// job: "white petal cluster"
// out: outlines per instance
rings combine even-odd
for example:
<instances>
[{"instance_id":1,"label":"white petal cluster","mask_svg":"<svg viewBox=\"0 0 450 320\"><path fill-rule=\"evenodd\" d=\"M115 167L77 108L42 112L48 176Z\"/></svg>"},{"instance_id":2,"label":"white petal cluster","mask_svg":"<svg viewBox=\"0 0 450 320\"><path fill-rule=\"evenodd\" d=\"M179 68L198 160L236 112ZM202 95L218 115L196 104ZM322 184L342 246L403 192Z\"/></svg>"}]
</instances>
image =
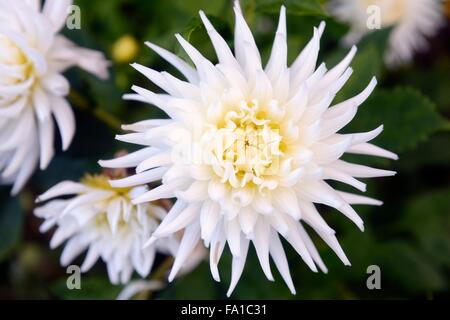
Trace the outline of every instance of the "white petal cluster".
<instances>
[{"instance_id":1,"label":"white petal cluster","mask_svg":"<svg viewBox=\"0 0 450 320\"><path fill-rule=\"evenodd\" d=\"M69 147L75 131L75 121L73 112L65 98L69 91L70 85L61 73L70 67L77 66L102 78L106 78L108 74L107 69L108 64L102 53L79 47L58 32L64 27L71 0L47 0L42 8L39 0L0 0L0 141L0 183L14 184L13 194L18 193L39 163L40 169L45 169L53 157L54 151L54 118L61 134L62 146L65 151Z\"/></svg>"},{"instance_id":2,"label":"white petal cluster","mask_svg":"<svg viewBox=\"0 0 450 320\"><path fill-rule=\"evenodd\" d=\"M350 134L337 133L354 118L360 105L368 98L377 83L374 78L359 95L330 107L336 94L345 84L352 72L349 65L356 52L354 47L341 62L329 70L324 64L317 65L321 36L324 30L324 23L314 30L313 37L291 65L287 65L286 13L283 6L271 54L265 68L251 32L243 17L238 2L234 8L236 20L235 24L234 55L202 11L200 15L217 54L218 64L213 64L178 34L177 39L192 61L195 68L161 47L148 43L151 48L179 70L187 80L181 80L165 72L159 72L138 64L133 66L166 93L155 93L141 87L133 86L134 93L125 97L156 105L171 118L146 120L123 128L134 133L117 136L119 140L144 146L141 150L113 160L99 162L102 166L111 168L136 167L136 175L110 182L116 187L127 187L161 180L161 185L135 198L134 203L139 204L164 198L176 197L177 201L146 244L150 244L179 230L184 232L169 279L173 279L200 239L210 250L210 269L215 280L219 281L218 262L227 243L233 257L231 283L228 294L232 292L242 274L250 242L254 245L261 266L268 279L273 280L269 259L270 255L281 275L293 293L295 292L287 261L279 235L286 239L314 272L327 270L303 225L308 224L336 253L346 265L350 264L339 244L334 230L324 221L314 204L323 204L336 209L351 220L362 230L363 222L351 206L355 204L381 205L379 201L358 195L334 190L325 180L334 180L348 184L361 191L365 191L366 185L356 178L391 176L393 172L350 163L340 159L344 153L363 154L397 159L396 155L370 143L382 130L382 125L369 132Z\"/></svg>"},{"instance_id":3,"label":"white petal cluster","mask_svg":"<svg viewBox=\"0 0 450 320\"><path fill-rule=\"evenodd\" d=\"M116 189L109 187L108 176L86 176L80 183L69 181L59 183L38 198L40 202L64 196L66 199L55 199L40 207L35 210L35 215L45 220L40 228L40 232L46 232L52 228L57 227L50 243L51 248L55 248L66 242L61 258L61 265L67 266L78 256L87 250L87 254L81 267L82 272L88 271L100 257L106 263L110 281L114 284L128 282L134 270L142 277L146 277L151 269L157 252L172 254L176 252L179 242L173 237L169 237L143 249L145 243L149 236L158 226L160 222L166 215L166 211L160 206L148 203L135 205L131 203L131 198L142 194L149 189L143 186L132 188ZM76 196L67 198L70 194Z\"/></svg>"},{"instance_id":4,"label":"white petal cluster","mask_svg":"<svg viewBox=\"0 0 450 320\"><path fill-rule=\"evenodd\" d=\"M338 19L344 22L350 23L351 29L344 41L348 44L352 45L359 41L362 36L372 31L368 26L369 19L380 17L381 28L392 27L393 29L389 39L389 49L385 56L385 60L388 65L396 65L410 62L416 52L427 48L427 44L426 37L433 36L442 25L444 21L442 0L336 0L332 0L330 7L331 13Z\"/></svg>"}]
</instances>

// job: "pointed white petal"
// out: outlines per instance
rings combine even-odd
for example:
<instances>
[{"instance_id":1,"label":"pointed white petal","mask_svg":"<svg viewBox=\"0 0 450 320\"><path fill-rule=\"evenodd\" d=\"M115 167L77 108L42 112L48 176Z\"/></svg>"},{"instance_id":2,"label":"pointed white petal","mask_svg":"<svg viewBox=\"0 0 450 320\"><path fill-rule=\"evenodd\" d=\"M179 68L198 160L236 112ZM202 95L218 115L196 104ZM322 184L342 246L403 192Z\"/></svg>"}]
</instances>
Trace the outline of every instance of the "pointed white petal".
<instances>
[{"instance_id":1,"label":"pointed white petal","mask_svg":"<svg viewBox=\"0 0 450 320\"><path fill-rule=\"evenodd\" d=\"M165 237L178 231L184 228L192 223L200 214L200 208L201 208L199 204L190 204L183 210L178 214L179 215L166 225L160 225L153 234L153 236L158 238Z\"/></svg>"},{"instance_id":2,"label":"pointed white petal","mask_svg":"<svg viewBox=\"0 0 450 320\"><path fill-rule=\"evenodd\" d=\"M51 105L52 111L56 121L61 135L62 145L63 150L67 150L74 136L75 132L75 119L73 111L71 107L65 99L57 97L51 97Z\"/></svg>"},{"instance_id":3,"label":"pointed white petal","mask_svg":"<svg viewBox=\"0 0 450 320\"><path fill-rule=\"evenodd\" d=\"M63 181L54 186L36 199L37 202L40 202L44 201L64 195L75 194L85 192L89 189L86 186L80 183L76 183L71 181Z\"/></svg>"},{"instance_id":4,"label":"pointed white petal","mask_svg":"<svg viewBox=\"0 0 450 320\"><path fill-rule=\"evenodd\" d=\"M340 191L338 191L338 193L347 203L352 204L358 204L371 205L380 206L384 203L383 202L375 199L364 196L349 193Z\"/></svg>"},{"instance_id":5,"label":"pointed white petal","mask_svg":"<svg viewBox=\"0 0 450 320\"><path fill-rule=\"evenodd\" d=\"M296 292L290 273L288 264L284 250L281 242L277 233L273 230L271 231L270 246L270 253L283 279L287 285L292 294L296 295Z\"/></svg>"},{"instance_id":6,"label":"pointed white petal","mask_svg":"<svg viewBox=\"0 0 450 320\"><path fill-rule=\"evenodd\" d=\"M394 160L398 160L398 156L394 153L369 143L360 143L362 144L357 144L350 147L347 151L347 153L359 154L375 156L382 157Z\"/></svg>"},{"instance_id":7,"label":"pointed white petal","mask_svg":"<svg viewBox=\"0 0 450 320\"><path fill-rule=\"evenodd\" d=\"M197 244L200 238L200 227L198 223L194 223L185 229L182 240L181 240L179 248L176 255L174 263L168 278L168 281L171 282L182 267L186 260L189 256Z\"/></svg>"},{"instance_id":8,"label":"pointed white petal","mask_svg":"<svg viewBox=\"0 0 450 320\"><path fill-rule=\"evenodd\" d=\"M146 159L154 155L160 151L152 147L147 147L134 152L128 154L121 157L110 160L100 160L99 162L100 166L108 168L125 168L136 167L140 163Z\"/></svg>"},{"instance_id":9,"label":"pointed white petal","mask_svg":"<svg viewBox=\"0 0 450 320\"><path fill-rule=\"evenodd\" d=\"M216 228L220 220L220 208L218 204L213 201L209 200L203 203L200 214L201 238L206 242L204 243L209 244L214 231Z\"/></svg>"},{"instance_id":10,"label":"pointed white petal","mask_svg":"<svg viewBox=\"0 0 450 320\"><path fill-rule=\"evenodd\" d=\"M237 257L238 256L233 256L232 263L232 272L230 286L227 292L227 296L229 297L231 295L235 288L242 274L244 268L248 250L249 244L249 240L242 237L240 241L240 249L241 255Z\"/></svg>"},{"instance_id":11,"label":"pointed white petal","mask_svg":"<svg viewBox=\"0 0 450 320\"><path fill-rule=\"evenodd\" d=\"M215 281L220 282L220 277L218 269L218 265L219 261L224 249L226 241L223 235L223 234L222 230L218 229L217 230L213 235L211 240L210 251L210 270L213 277Z\"/></svg>"},{"instance_id":12,"label":"pointed white petal","mask_svg":"<svg viewBox=\"0 0 450 320\"><path fill-rule=\"evenodd\" d=\"M198 76L196 71L180 58L167 50L160 47L150 42L146 42L145 44L180 71L190 82L194 84L198 82Z\"/></svg>"},{"instance_id":13,"label":"pointed white petal","mask_svg":"<svg viewBox=\"0 0 450 320\"><path fill-rule=\"evenodd\" d=\"M266 276L270 281L275 281L271 272L269 258L269 252L270 232L271 228L269 223L262 219L259 219L256 224L254 231L254 237L252 240L255 247L258 258L261 266Z\"/></svg>"},{"instance_id":14,"label":"pointed white petal","mask_svg":"<svg viewBox=\"0 0 450 320\"><path fill-rule=\"evenodd\" d=\"M240 248L241 238L243 238L241 235L241 229L238 218L234 218L234 219L225 222L225 233L228 245L232 254L234 257L238 257L241 255Z\"/></svg>"},{"instance_id":15,"label":"pointed white petal","mask_svg":"<svg viewBox=\"0 0 450 320\"><path fill-rule=\"evenodd\" d=\"M160 180L167 171L167 167L159 167L150 170L120 179L116 180L111 180L110 183L112 187L117 188L123 188L141 185L153 182Z\"/></svg>"}]
</instances>

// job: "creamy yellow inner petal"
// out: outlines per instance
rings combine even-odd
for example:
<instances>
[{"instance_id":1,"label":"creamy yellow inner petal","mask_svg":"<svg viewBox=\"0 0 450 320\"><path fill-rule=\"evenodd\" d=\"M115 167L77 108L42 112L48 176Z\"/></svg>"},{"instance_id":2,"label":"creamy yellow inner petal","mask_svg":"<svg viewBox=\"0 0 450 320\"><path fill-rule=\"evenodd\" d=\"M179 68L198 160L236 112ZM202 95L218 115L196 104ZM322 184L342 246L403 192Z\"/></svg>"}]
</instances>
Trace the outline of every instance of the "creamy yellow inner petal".
<instances>
[{"instance_id":1,"label":"creamy yellow inner petal","mask_svg":"<svg viewBox=\"0 0 450 320\"><path fill-rule=\"evenodd\" d=\"M127 188L115 188L110 185L109 181L111 178L105 175L95 175L87 174L79 181L83 184L84 184L89 187L99 189L117 192L117 196L122 196L128 199L130 199L129 194L132 188L131 187Z\"/></svg>"},{"instance_id":2,"label":"creamy yellow inner petal","mask_svg":"<svg viewBox=\"0 0 450 320\"><path fill-rule=\"evenodd\" d=\"M261 184L267 177L277 174L280 156L283 156L283 140L280 134L280 127L278 121L271 120L271 116L266 107L258 104L257 101L249 101L241 104L239 108L227 111L224 116L214 129L214 144L212 152L217 163L215 163L220 178L223 183L228 183L235 188Z\"/></svg>"}]
</instances>

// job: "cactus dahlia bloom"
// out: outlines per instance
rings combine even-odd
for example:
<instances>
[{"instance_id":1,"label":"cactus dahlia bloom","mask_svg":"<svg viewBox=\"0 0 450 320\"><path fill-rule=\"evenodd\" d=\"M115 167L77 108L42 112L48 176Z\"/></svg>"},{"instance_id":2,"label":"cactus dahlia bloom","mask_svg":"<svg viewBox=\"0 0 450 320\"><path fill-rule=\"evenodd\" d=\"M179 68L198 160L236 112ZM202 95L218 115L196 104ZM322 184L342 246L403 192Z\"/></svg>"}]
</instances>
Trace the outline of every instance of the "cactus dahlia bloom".
<instances>
[{"instance_id":1,"label":"cactus dahlia bloom","mask_svg":"<svg viewBox=\"0 0 450 320\"><path fill-rule=\"evenodd\" d=\"M279 235L286 239L313 271L327 270L303 225L309 224L337 254L345 264L350 264L336 239L334 230L322 219L314 204L325 204L338 210L363 230L363 223L350 204L365 204L380 205L379 201L358 195L334 190L326 180L334 180L346 183L361 191L365 191L365 184L355 178L362 178L394 175L393 171L387 171L350 163L339 159L345 153L365 154L396 159L395 155L368 142L382 132L382 126L369 132L350 134L336 133L352 120L358 109L375 87L376 81L372 80L360 94L348 100L330 107L334 97L351 75L352 69L348 67L355 53L355 48L337 65L328 71L324 64L316 68L320 38L324 29L324 23L314 30L313 38L290 66L287 65L286 21L285 8L281 8L279 22L270 58L264 68L254 39L237 3L235 7L235 55L216 31L203 12L199 12L220 61L214 65L178 34L176 38L194 63L195 69L171 53L153 44L147 44L180 71L188 80L180 80L165 72L159 72L140 65L133 66L167 93L159 94L137 86L132 87L136 93L125 97L153 104L167 113L171 119L146 120L123 128L135 132L118 136L119 140L146 146L144 148L121 158L99 162L105 167L136 167L136 175L110 182L116 187L125 187L162 180L160 186L133 199L137 204L164 198L176 197L176 203L149 240L150 244L181 229L185 230L169 279L171 281L200 238L210 250L210 266L213 277L219 282L218 262L227 243L232 255L232 276L228 295L232 292L242 274L250 242L254 245L262 269L269 280L273 280L269 260L270 255L291 291L295 292L282 244Z\"/></svg>"},{"instance_id":2,"label":"cactus dahlia bloom","mask_svg":"<svg viewBox=\"0 0 450 320\"><path fill-rule=\"evenodd\" d=\"M65 23L69 6L72 2L68 0L46 0L41 11L40 0L32 1L0 0L0 137L2 142L0 146L0 183L13 184L12 194L16 194L24 185L40 162L40 169L45 169L53 157L54 151L54 118L61 134L63 150L69 148L75 129L75 120L71 109L65 98L69 91L69 82L60 74L70 67L77 66L102 78L107 77L107 63L102 53L79 47L58 33Z\"/></svg>"},{"instance_id":3,"label":"cactus dahlia bloom","mask_svg":"<svg viewBox=\"0 0 450 320\"><path fill-rule=\"evenodd\" d=\"M442 0L332 0L330 7L330 11L337 19L351 24L351 30L344 40L346 44L354 44L364 35L371 31L368 27L370 16L374 14L373 18L379 18L381 23L380 28L393 27L389 40L389 49L384 59L388 65L394 65L404 63L408 63L413 57L415 51L422 50L427 47L426 37L433 36L444 21Z\"/></svg>"},{"instance_id":4,"label":"cactus dahlia bloom","mask_svg":"<svg viewBox=\"0 0 450 320\"><path fill-rule=\"evenodd\" d=\"M82 272L88 271L100 257L106 263L110 281L114 284L128 282L135 269L141 277L145 277L149 274L157 251L171 254L176 252L179 242L173 237L159 241L154 244L143 249L144 243L166 215L166 211L160 206L148 203L133 205L130 198L138 196L146 192L148 188L143 186L114 189L108 183L109 177L105 175L92 176L88 175L79 182L65 181L58 184L39 197L38 202L46 201L57 197L66 196L66 198L53 200L35 210L35 215L45 220L40 229L43 233L56 226L56 230L49 245L54 248L67 241L61 256L61 265L67 266L79 255L88 248L88 252L81 267ZM67 198L70 194L76 197Z\"/></svg>"}]
</instances>

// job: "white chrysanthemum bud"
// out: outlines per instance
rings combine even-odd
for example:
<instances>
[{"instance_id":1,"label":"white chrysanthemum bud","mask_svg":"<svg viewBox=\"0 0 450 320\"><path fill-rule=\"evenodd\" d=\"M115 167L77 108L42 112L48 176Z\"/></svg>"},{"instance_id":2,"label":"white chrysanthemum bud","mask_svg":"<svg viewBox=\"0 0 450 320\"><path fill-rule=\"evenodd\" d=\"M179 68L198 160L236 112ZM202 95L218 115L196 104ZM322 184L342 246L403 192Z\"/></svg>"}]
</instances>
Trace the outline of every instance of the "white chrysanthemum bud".
<instances>
[{"instance_id":1,"label":"white chrysanthemum bud","mask_svg":"<svg viewBox=\"0 0 450 320\"><path fill-rule=\"evenodd\" d=\"M377 28L394 27L389 39L389 49L385 56L385 60L388 65L395 65L409 62L413 57L415 51L427 48L426 38L434 35L444 21L442 0L332 0L330 6L330 11L337 19L351 24L351 30L344 40L346 44L352 45L359 41L362 36L374 30L370 28Z\"/></svg>"},{"instance_id":2,"label":"white chrysanthemum bud","mask_svg":"<svg viewBox=\"0 0 450 320\"><path fill-rule=\"evenodd\" d=\"M141 186L130 188L112 188L108 182L109 177L102 175L92 176L88 175L79 182L65 181L58 184L40 196L37 201L41 202L63 196L75 195L75 197L53 200L35 210L35 215L46 220L41 226L40 231L45 232L56 226L50 245L53 249L66 242L61 258L61 264L66 267L79 255L87 249L87 253L81 268L82 273L88 271L100 257L106 263L110 281L115 284L128 282L135 269L141 277L146 277L151 270L156 252L174 255L179 247L175 236L171 236L143 249L144 244L166 215L166 210L160 206L148 203L134 205L130 199L146 192L149 188Z\"/></svg>"},{"instance_id":3,"label":"white chrysanthemum bud","mask_svg":"<svg viewBox=\"0 0 450 320\"><path fill-rule=\"evenodd\" d=\"M45 169L53 157L54 151L54 118L61 134L62 146L65 151L69 147L75 131L75 122L72 110L65 98L69 91L69 82L60 74L69 67L78 66L104 79L108 76L107 68L108 64L102 53L77 46L58 32L63 26L68 13L68 9L72 2L68 0L47 0L41 10L39 1L0 0L0 138L2 142L0 146L0 183L14 183L12 194L19 192L39 163L41 169Z\"/></svg>"},{"instance_id":4,"label":"white chrysanthemum bud","mask_svg":"<svg viewBox=\"0 0 450 320\"><path fill-rule=\"evenodd\" d=\"M137 86L132 87L136 93L125 97L153 104L167 113L171 119L146 120L123 128L134 133L118 136L119 140L146 146L141 150L113 160L99 162L102 166L111 168L136 167L136 175L111 182L114 187L127 187L162 180L162 185L134 198L134 203L140 204L159 199L176 197L177 201L147 243L185 229L169 279L173 279L200 239L210 248L210 265L213 278L219 281L218 262L227 243L233 256L230 295L243 271L250 242L254 245L262 268L268 279L273 280L269 260L270 255L291 291L295 292L279 233L289 242L312 270L328 271L303 225L309 224L338 255L345 264L350 265L333 232L313 205L324 204L339 210L362 230L363 222L350 204L381 205L380 201L354 194L334 190L325 180L334 180L348 184L365 192L365 184L355 178L391 176L394 172L353 164L339 159L345 153L365 154L396 159L396 155L368 142L382 132L382 126L366 133L344 134L337 133L352 120L361 104L368 98L377 83L374 78L359 95L330 107L334 97L350 77L352 70L349 65L356 51L354 47L339 64L328 71L323 63L316 69L321 34L324 30L324 23L314 30L313 37L291 66L287 66L286 12L282 6L278 27L269 61L266 66L262 66L260 54L250 30L243 17L238 2L235 6L235 51L234 55L223 38L216 31L202 11L200 15L216 51L219 63L214 65L178 34L178 41L194 63L195 69L173 54L153 44L147 44L186 76L187 81L180 80L165 72L159 72L135 63L135 68L167 93L158 94Z\"/></svg>"}]
</instances>

